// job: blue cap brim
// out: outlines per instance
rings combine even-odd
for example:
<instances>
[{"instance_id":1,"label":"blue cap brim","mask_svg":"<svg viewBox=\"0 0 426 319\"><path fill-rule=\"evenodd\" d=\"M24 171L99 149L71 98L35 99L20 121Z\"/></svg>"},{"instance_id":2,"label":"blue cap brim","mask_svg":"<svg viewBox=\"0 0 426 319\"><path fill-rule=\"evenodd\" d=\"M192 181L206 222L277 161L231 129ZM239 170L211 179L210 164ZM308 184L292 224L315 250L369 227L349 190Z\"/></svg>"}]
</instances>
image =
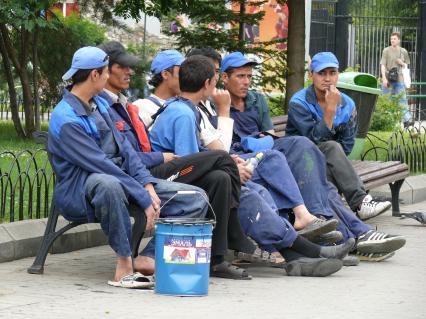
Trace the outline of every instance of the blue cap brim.
<instances>
[{"instance_id":1,"label":"blue cap brim","mask_svg":"<svg viewBox=\"0 0 426 319\"><path fill-rule=\"evenodd\" d=\"M253 66L258 65L258 63L254 61L250 61L246 60L247 61L243 61L236 63L231 64L233 65L226 65L226 70L225 68L221 69L221 72L224 72L231 68L237 68L245 66ZM225 66L224 64L223 66Z\"/></svg>"},{"instance_id":2,"label":"blue cap brim","mask_svg":"<svg viewBox=\"0 0 426 319\"><path fill-rule=\"evenodd\" d=\"M324 70L324 69L332 67L333 68L339 68L339 66L335 63L330 62L328 63L324 63L317 66L316 67L316 68L311 71L318 73L317 72Z\"/></svg>"},{"instance_id":3,"label":"blue cap brim","mask_svg":"<svg viewBox=\"0 0 426 319\"><path fill-rule=\"evenodd\" d=\"M63 80L66 81L72 78L72 76L79 70L75 68L73 68L71 67L62 77Z\"/></svg>"}]
</instances>

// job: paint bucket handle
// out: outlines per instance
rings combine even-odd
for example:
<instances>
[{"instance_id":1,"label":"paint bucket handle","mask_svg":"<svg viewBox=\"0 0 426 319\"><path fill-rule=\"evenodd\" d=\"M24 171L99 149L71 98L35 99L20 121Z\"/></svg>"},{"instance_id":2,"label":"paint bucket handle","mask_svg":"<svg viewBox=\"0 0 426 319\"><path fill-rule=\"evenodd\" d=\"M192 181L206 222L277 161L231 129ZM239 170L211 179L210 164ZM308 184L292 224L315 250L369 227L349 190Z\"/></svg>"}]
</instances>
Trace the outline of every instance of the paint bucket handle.
<instances>
[{"instance_id":1,"label":"paint bucket handle","mask_svg":"<svg viewBox=\"0 0 426 319\"><path fill-rule=\"evenodd\" d=\"M192 195L199 194L202 198L208 205L210 209L212 212L214 218L213 229L215 228L216 224L216 215L208 199L204 193L199 191L193 190L181 190L179 191L178 191L163 204L160 208L160 210L169 202L174 198L179 195L184 196L188 195Z\"/></svg>"}]
</instances>

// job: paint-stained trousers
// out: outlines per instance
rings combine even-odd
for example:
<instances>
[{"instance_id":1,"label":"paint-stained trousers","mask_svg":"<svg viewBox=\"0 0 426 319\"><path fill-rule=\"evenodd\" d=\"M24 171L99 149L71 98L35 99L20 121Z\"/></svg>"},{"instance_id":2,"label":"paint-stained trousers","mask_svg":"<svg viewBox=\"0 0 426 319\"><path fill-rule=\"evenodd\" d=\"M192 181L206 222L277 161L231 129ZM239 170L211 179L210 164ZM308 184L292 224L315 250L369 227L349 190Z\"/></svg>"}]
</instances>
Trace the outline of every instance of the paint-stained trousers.
<instances>
[{"instance_id":1,"label":"paint-stained trousers","mask_svg":"<svg viewBox=\"0 0 426 319\"><path fill-rule=\"evenodd\" d=\"M370 227L359 219L352 211L345 206L335 187L327 180L326 169L326 161L324 155L312 141L305 137L299 136L290 136L275 140L274 149L280 151L285 155L287 162L296 181L305 204L309 211L314 215L328 218L337 218L340 222L337 228L344 236L344 240L354 237L358 237L368 231Z\"/></svg>"},{"instance_id":2,"label":"paint-stained trousers","mask_svg":"<svg viewBox=\"0 0 426 319\"><path fill-rule=\"evenodd\" d=\"M246 235L252 238L262 248L270 252L286 248L291 246L297 237L297 233L293 227L287 219L278 215L278 210L269 192L262 186L253 182L249 181L241 188L240 206L238 210L238 214L240 222Z\"/></svg>"}]
</instances>

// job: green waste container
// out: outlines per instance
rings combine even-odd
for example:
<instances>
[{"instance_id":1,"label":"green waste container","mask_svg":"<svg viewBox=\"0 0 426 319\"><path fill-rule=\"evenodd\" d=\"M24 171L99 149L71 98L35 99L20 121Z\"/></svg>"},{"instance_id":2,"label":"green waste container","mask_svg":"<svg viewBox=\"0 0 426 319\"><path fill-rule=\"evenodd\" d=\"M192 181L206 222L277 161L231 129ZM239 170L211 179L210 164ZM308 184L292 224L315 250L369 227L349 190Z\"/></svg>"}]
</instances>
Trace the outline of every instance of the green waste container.
<instances>
[{"instance_id":1,"label":"green waste container","mask_svg":"<svg viewBox=\"0 0 426 319\"><path fill-rule=\"evenodd\" d=\"M378 97L381 93L381 91L378 87L377 79L372 75L367 73L353 72L344 72L339 75L339 80L336 86L342 92L351 97L354 101L357 109L358 118L358 130L354 147L349 157L351 159L360 159L363 151L366 136L370 128L372 116Z\"/></svg>"}]
</instances>

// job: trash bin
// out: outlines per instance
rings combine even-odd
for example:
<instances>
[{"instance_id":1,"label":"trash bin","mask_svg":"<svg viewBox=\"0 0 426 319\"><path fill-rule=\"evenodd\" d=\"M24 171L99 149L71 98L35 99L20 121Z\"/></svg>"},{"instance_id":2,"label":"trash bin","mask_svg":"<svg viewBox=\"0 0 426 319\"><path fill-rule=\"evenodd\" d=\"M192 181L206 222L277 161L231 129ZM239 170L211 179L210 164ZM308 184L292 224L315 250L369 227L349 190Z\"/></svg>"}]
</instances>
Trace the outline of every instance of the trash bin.
<instances>
[{"instance_id":1,"label":"trash bin","mask_svg":"<svg viewBox=\"0 0 426 319\"><path fill-rule=\"evenodd\" d=\"M353 72L344 72L339 75L339 80L336 86L342 92L348 95L354 100L357 110L358 131L357 133L355 145L352 152L349 157L352 159L360 159L361 155L362 154L366 136L370 128L372 116L378 97L381 93L381 91L378 87L377 79L372 75L367 73Z\"/></svg>"}]
</instances>

